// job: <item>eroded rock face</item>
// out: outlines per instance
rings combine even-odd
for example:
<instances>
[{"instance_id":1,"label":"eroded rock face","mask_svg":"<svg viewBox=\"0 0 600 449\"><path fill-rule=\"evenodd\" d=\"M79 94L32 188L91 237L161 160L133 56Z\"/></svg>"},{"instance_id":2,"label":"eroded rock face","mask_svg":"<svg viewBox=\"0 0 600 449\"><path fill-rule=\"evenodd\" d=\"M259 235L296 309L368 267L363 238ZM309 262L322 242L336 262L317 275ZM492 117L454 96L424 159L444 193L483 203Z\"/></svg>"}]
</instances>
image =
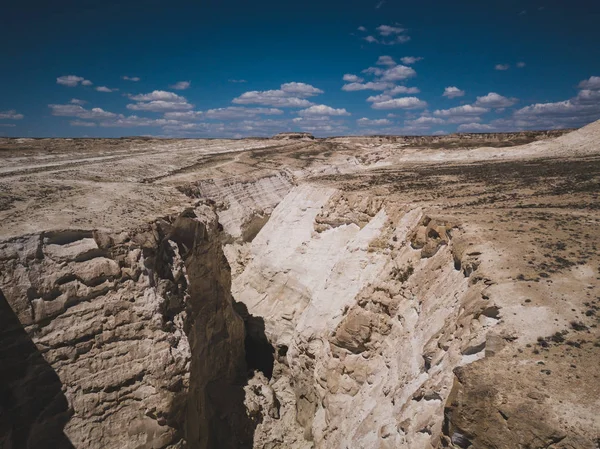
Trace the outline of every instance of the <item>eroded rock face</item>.
<instances>
[{"instance_id":1,"label":"eroded rock face","mask_svg":"<svg viewBox=\"0 0 600 449\"><path fill-rule=\"evenodd\" d=\"M386 138L347 137L321 140L175 141L135 146L134 157L116 140L106 159L86 165L85 159L47 142L59 152L53 164L40 163L33 140L29 150L5 150L0 156L8 160L0 184L0 314L0 447L131 448L491 448L597 448L600 399L598 376L599 314L597 185L600 178L600 122L559 138L506 149L468 147L552 137L548 134ZM89 153L107 150L101 142L90 143Z\"/></svg>"},{"instance_id":2,"label":"eroded rock face","mask_svg":"<svg viewBox=\"0 0 600 449\"><path fill-rule=\"evenodd\" d=\"M18 331L25 337L7 344L14 351L28 351L33 345L24 335L29 335L36 342L35 360L47 361L49 376L39 378L40 367L15 362L5 370L18 369L31 377L9 379L3 387L17 390L20 401L26 401L16 411L21 412L39 391L55 391L56 398L67 398L71 416L63 431L75 447L130 448L156 448L179 447L185 442L194 448L251 446L252 427L245 414L242 385L245 379L243 320L234 312L230 289L230 275L218 235L216 215L210 207L202 205L177 217L160 220L143 229L117 234L70 230L34 235L1 243L2 275L0 289L26 329ZM13 422L5 447L25 447L21 442L46 434L56 427L55 421L68 414L66 409L61 416L57 411L54 420L38 422L25 431L21 422ZM21 384L34 385L30 394Z\"/></svg>"},{"instance_id":3,"label":"eroded rock face","mask_svg":"<svg viewBox=\"0 0 600 449\"><path fill-rule=\"evenodd\" d=\"M426 217L419 208L408 208L381 198L359 196L303 185L292 191L274 211L269 221L253 241L251 247L252 261L233 282L234 296L248 306L249 313L264 317L267 336L279 353L269 386L280 400L279 420L266 419L259 425L255 436L258 446L278 441L279 447L436 447L441 437L444 404L453 383L452 368L484 356L485 335L496 320L480 319L477 311L485 306L480 293L482 285L469 284L469 273L455 267L453 238L462 234L458 223L441 217ZM422 233L422 244L414 244Z\"/></svg>"}]
</instances>

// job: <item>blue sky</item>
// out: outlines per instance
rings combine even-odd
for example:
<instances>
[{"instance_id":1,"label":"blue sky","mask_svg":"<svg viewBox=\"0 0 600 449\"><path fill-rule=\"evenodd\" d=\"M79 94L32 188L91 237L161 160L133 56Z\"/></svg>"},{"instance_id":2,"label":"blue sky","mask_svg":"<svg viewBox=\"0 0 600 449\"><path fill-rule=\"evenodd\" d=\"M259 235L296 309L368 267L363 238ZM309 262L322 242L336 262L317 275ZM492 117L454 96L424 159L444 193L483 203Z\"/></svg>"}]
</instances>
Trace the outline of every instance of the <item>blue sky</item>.
<instances>
[{"instance_id":1,"label":"blue sky","mask_svg":"<svg viewBox=\"0 0 600 449\"><path fill-rule=\"evenodd\" d=\"M353 134L437 134L461 131L485 132L582 126L600 117L600 2L587 0L401 1L386 0L254 1L73 0L50 2L23 0L4 7L0 20L0 35L3 45L0 75L0 135L35 137L88 136L111 137L138 135L197 137L267 136L282 131L307 131L319 136Z\"/></svg>"}]
</instances>

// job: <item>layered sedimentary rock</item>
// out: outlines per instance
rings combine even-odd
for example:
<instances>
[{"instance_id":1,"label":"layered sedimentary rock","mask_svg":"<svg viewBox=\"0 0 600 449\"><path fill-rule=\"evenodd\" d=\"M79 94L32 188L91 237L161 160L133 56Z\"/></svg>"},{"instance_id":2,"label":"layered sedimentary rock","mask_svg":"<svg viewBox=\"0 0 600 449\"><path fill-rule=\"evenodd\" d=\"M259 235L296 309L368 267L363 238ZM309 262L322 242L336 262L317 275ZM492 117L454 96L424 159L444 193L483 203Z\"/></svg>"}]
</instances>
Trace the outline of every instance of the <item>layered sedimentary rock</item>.
<instances>
[{"instance_id":1,"label":"layered sedimentary rock","mask_svg":"<svg viewBox=\"0 0 600 449\"><path fill-rule=\"evenodd\" d=\"M0 448L244 448L503 448L597 448L600 399L598 363L600 301L598 297L598 201L600 124L548 141L552 134L484 136L503 147L525 138L540 139L522 147L468 149L482 141L452 136L438 142L365 138L217 141L120 141L74 142L78 154L66 150L68 143L19 141L1 155L7 161L0 173L0 358Z\"/></svg>"},{"instance_id":2,"label":"layered sedimentary rock","mask_svg":"<svg viewBox=\"0 0 600 449\"><path fill-rule=\"evenodd\" d=\"M61 413L71 415L68 423L52 410L40 410L26 436L18 421L5 435L2 447L41 447L46 444L22 445L23 441L35 441L47 433L65 434L75 447L130 448L180 447L184 441L191 447L235 446L252 440L252 433L240 397L245 374L243 321L233 310L229 269L222 252L215 213L209 206L201 205L176 217L167 217L140 229L114 234L81 230L54 231L10 240L0 244L0 259L3 266L0 289L22 324L21 335L27 333L34 339L37 350L29 366L19 365L25 376L12 379L2 386L8 390L17 388L18 403L8 409L20 414L39 391L56 394L51 403L60 403L66 397L70 406ZM41 377L33 359L46 361L57 374ZM11 343L11 351L31 350L32 343L23 337L22 342Z\"/></svg>"}]
</instances>

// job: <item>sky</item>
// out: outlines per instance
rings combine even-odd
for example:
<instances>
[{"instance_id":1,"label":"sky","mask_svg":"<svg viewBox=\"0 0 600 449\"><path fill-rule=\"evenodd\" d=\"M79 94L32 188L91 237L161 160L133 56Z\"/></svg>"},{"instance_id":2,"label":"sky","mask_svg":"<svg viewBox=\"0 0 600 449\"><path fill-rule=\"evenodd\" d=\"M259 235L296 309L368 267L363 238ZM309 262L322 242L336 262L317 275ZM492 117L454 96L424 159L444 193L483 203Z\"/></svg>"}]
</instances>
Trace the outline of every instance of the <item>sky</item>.
<instances>
[{"instance_id":1,"label":"sky","mask_svg":"<svg viewBox=\"0 0 600 449\"><path fill-rule=\"evenodd\" d=\"M426 135L459 132L487 132L580 127L600 118L600 0L423 0L419 1L369 0L242 1L238 0L102 0L21 1L2 6L0 17L0 136L29 137L115 137L141 135L168 137L226 137L269 136L279 132L304 131L319 136L378 134Z\"/></svg>"}]
</instances>

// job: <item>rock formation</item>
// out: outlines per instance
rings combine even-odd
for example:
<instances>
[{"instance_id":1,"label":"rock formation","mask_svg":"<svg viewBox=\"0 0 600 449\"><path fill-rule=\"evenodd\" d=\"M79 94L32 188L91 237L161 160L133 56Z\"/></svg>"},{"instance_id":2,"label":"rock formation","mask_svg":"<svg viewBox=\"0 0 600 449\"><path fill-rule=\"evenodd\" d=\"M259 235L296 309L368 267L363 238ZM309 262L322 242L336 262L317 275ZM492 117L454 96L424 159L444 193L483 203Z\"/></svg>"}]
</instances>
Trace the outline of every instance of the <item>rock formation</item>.
<instances>
[{"instance_id":1,"label":"rock formation","mask_svg":"<svg viewBox=\"0 0 600 449\"><path fill-rule=\"evenodd\" d=\"M125 139L110 147L104 140L66 143L6 140L0 179L0 357L0 448L439 448L596 448L598 442L600 386L597 364L599 352L598 203L600 122L556 139L551 133L527 135L533 143L509 148L477 148L464 136L447 138L444 144L360 138L215 141L156 141ZM520 135L485 136L503 147L522 140Z\"/></svg>"}]
</instances>

